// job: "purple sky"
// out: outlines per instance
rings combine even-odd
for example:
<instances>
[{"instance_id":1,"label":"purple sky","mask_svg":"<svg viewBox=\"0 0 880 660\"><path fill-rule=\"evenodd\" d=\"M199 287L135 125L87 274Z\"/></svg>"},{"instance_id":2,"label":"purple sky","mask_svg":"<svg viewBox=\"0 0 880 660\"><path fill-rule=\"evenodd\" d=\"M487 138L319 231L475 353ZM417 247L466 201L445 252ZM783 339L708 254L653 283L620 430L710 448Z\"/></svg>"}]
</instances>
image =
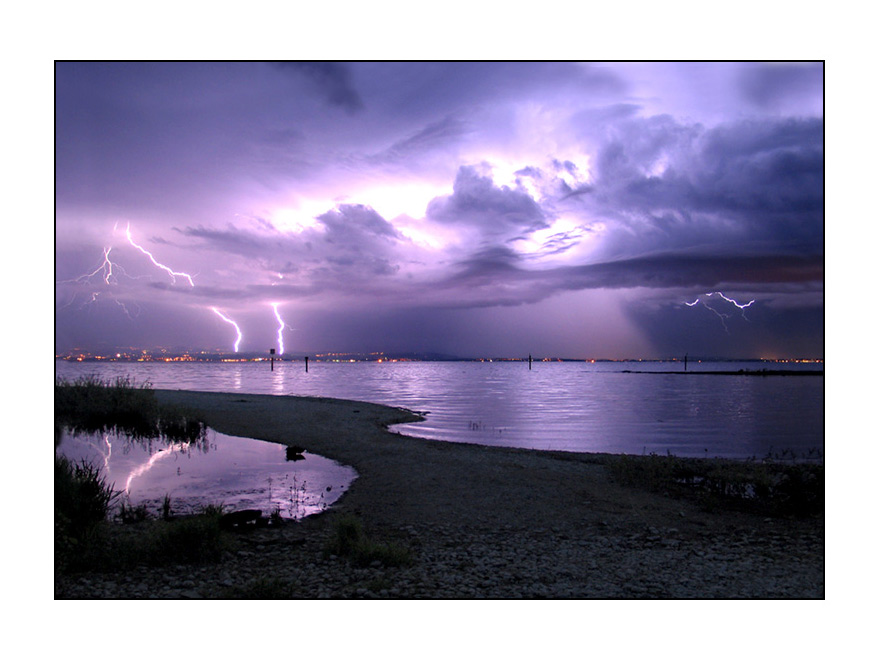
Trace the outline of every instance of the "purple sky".
<instances>
[{"instance_id":1,"label":"purple sky","mask_svg":"<svg viewBox=\"0 0 880 660\"><path fill-rule=\"evenodd\" d=\"M55 74L56 165L55 296L56 350L157 347L232 350L237 332L216 310L240 325L242 353L278 347L277 303L285 352L362 351L429 351L463 356L676 357L689 354L734 357L823 357L824 349L824 136L822 64L700 63L296 63L56 63Z\"/></svg>"}]
</instances>

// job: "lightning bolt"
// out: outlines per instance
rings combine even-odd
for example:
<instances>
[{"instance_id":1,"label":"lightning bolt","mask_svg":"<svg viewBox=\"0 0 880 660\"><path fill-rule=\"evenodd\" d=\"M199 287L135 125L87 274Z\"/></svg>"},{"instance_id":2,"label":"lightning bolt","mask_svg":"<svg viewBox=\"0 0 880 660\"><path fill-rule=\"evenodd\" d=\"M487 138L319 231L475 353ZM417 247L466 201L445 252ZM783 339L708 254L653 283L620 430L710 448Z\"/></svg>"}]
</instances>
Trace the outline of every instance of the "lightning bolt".
<instances>
[{"instance_id":1,"label":"lightning bolt","mask_svg":"<svg viewBox=\"0 0 880 660\"><path fill-rule=\"evenodd\" d=\"M734 299L728 297L720 291L705 293L704 297L709 297L716 295L735 306L739 309L744 320L748 321L744 310L756 302L754 299L746 303L740 303ZM722 313L711 307L704 302L699 297L692 302L683 302L687 307L693 307L700 303L707 309L716 315L720 319L725 331L729 334L729 330L725 320L731 317L729 314Z\"/></svg>"},{"instance_id":2,"label":"lightning bolt","mask_svg":"<svg viewBox=\"0 0 880 660\"><path fill-rule=\"evenodd\" d=\"M222 319L233 326L237 333L237 338L234 344L234 352L238 353L239 345L242 339L242 334L240 329L236 322L226 316L220 311L215 307L211 307L212 311L216 314Z\"/></svg>"},{"instance_id":3,"label":"lightning bolt","mask_svg":"<svg viewBox=\"0 0 880 660\"><path fill-rule=\"evenodd\" d=\"M166 451L160 451L151 455L147 461L131 471L126 480L126 484L124 490L126 493L130 493L132 481L150 470L155 464L171 456L184 450L187 446L183 443L172 443Z\"/></svg>"},{"instance_id":4,"label":"lightning bolt","mask_svg":"<svg viewBox=\"0 0 880 660\"><path fill-rule=\"evenodd\" d=\"M276 318L279 324L277 336L279 355L284 354L283 329L291 327L284 323L281 317L278 309L279 303L271 303Z\"/></svg>"},{"instance_id":5,"label":"lightning bolt","mask_svg":"<svg viewBox=\"0 0 880 660\"><path fill-rule=\"evenodd\" d=\"M93 287L101 286L93 280L97 277L109 288L118 285L117 272L130 279L137 279L130 276L121 265L113 261L110 255L113 248L111 246L103 248L103 260L94 270L72 279L56 281L56 284L72 284ZM132 315L126 305L115 297L109 290L105 291L92 290L87 300L78 307L80 310L98 301L102 294L106 294L115 303L120 307L129 319L133 320L139 312ZM75 303L80 296L80 292L75 292L68 302L62 305L61 309L65 309Z\"/></svg>"},{"instance_id":6,"label":"lightning bolt","mask_svg":"<svg viewBox=\"0 0 880 660\"><path fill-rule=\"evenodd\" d=\"M112 250L112 246L104 249L104 261L100 268L104 270L104 275L103 279L105 283L109 285L113 276L113 262L109 258L110 251ZM92 275L96 274L97 270L92 274ZM116 281L114 277L114 282Z\"/></svg>"},{"instance_id":7,"label":"lightning bolt","mask_svg":"<svg viewBox=\"0 0 880 660\"><path fill-rule=\"evenodd\" d=\"M725 300L733 304L741 310L745 309L752 305L755 301L754 299L749 302L745 304L741 304L737 302L737 301L726 296L720 292L714 292L718 295ZM710 296L714 294L705 294ZM743 318L746 318L744 314L743 312Z\"/></svg>"},{"instance_id":8,"label":"lightning bolt","mask_svg":"<svg viewBox=\"0 0 880 660\"><path fill-rule=\"evenodd\" d=\"M147 256L157 267L167 272L171 277L173 283L176 283L176 277L182 277L187 279L190 285L194 287L194 283L191 275L183 272L177 272L165 265L157 261L152 254L141 246L134 242L130 229L130 222L126 229L126 236L130 244Z\"/></svg>"}]
</instances>

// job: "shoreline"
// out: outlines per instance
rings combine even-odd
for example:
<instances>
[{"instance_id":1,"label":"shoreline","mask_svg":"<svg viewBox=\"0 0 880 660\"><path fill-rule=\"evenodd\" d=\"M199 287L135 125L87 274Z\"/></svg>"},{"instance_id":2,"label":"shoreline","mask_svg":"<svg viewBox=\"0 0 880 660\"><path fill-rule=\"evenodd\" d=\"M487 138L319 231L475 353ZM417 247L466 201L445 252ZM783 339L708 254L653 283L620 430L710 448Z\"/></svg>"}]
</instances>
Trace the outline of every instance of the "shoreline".
<instances>
[{"instance_id":1,"label":"shoreline","mask_svg":"<svg viewBox=\"0 0 880 660\"><path fill-rule=\"evenodd\" d=\"M212 429L222 433L297 446L355 468L359 477L328 511L276 530L256 530L241 535L247 548L215 567L180 568L187 593L172 588L158 597L220 597L266 576L287 576L294 597L487 598L542 597L589 598L824 598L824 519L770 519L733 511L707 512L692 503L620 485L611 479L605 464L611 456L450 443L405 436L388 429L392 424L416 421L420 417L403 409L347 400L266 395L156 390L159 402L197 410ZM335 522L345 515L357 516L371 536L403 544L412 549L414 564L406 568L354 567L341 558L324 558L322 550ZM157 581L150 575L128 587L115 576L56 580L56 597L141 597L138 585Z\"/></svg>"},{"instance_id":2,"label":"shoreline","mask_svg":"<svg viewBox=\"0 0 880 660\"><path fill-rule=\"evenodd\" d=\"M620 373L643 374L684 375L723 375L746 376L824 376L824 370L741 370L736 371L730 370L683 371L640 371L624 370Z\"/></svg>"}]
</instances>

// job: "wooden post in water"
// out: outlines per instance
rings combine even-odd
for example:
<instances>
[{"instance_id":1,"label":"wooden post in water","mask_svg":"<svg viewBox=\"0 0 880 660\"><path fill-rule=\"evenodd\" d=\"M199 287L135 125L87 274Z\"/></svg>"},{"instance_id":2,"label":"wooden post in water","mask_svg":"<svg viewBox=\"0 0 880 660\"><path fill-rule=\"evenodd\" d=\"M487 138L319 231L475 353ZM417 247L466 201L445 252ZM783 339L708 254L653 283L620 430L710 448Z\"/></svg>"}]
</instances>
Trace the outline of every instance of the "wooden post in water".
<instances>
[{"instance_id":1,"label":"wooden post in water","mask_svg":"<svg viewBox=\"0 0 880 660\"><path fill-rule=\"evenodd\" d=\"M529 361L529 370L533 369L532 368L532 356L533 355L529 354L528 363Z\"/></svg>"},{"instance_id":2,"label":"wooden post in water","mask_svg":"<svg viewBox=\"0 0 880 660\"><path fill-rule=\"evenodd\" d=\"M274 371L274 359L275 351L274 347L269 349L270 357L270 371Z\"/></svg>"},{"instance_id":3,"label":"wooden post in water","mask_svg":"<svg viewBox=\"0 0 880 660\"><path fill-rule=\"evenodd\" d=\"M304 363L305 361L305 372L308 373L308 363L309 359L308 356L305 356Z\"/></svg>"},{"instance_id":4,"label":"wooden post in water","mask_svg":"<svg viewBox=\"0 0 880 660\"><path fill-rule=\"evenodd\" d=\"M684 371L687 371L687 366L688 356L687 352L684 359Z\"/></svg>"}]
</instances>

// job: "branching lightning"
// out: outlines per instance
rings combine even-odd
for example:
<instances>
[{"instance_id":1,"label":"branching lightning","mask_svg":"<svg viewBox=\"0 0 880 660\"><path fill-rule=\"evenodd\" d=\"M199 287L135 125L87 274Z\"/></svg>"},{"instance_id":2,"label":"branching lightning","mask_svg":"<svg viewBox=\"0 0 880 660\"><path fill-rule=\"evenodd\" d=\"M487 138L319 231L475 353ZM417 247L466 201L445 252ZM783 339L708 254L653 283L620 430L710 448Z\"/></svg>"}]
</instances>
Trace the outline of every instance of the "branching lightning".
<instances>
[{"instance_id":1,"label":"branching lightning","mask_svg":"<svg viewBox=\"0 0 880 660\"><path fill-rule=\"evenodd\" d=\"M725 331L729 334L729 330L727 325L726 320L730 318L730 315L717 310L707 304L698 297L692 302L684 302L685 306L692 307L700 304L717 316L720 320ZM706 298L716 295L738 308L744 320L748 321L744 310L756 302L754 299L744 304L726 296L721 292L717 291L704 294Z\"/></svg>"},{"instance_id":2,"label":"branching lightning","mask_svg":"<svg viewBox=\"0 0 880 660\"><path fill-rule=\"evenodd\" d=\"M118 305L131 321L138 316L140 310L135 306L135 314L131 313L130 309L114 295L113 288L120 284L119 278L123 276L131 280L135 280L151 276L131 277L125 270L111 255L115 247L111 244L103 248L103 259L94 269L75 278L56 282L56 284L71 284L89 288L85 291L75 291L70 300L62 305L62 309L72 306L84 294L88 297L80 309L107 298ZM179 277L185 279L191 287L195 287L193 276L187 272L176 271L157 260L153 254L134 240L130 223L127 223L124 232L127 242L150 260L153 265L168 274L175 285ZM277 347L280 355L285 352L283 333L285 329L293 330L282 318L279 308L280 303L270 303L277 321ZM237 354L243 337L241 329L237 323L216 307L210 307L212 311L224 321L235 327L236 337L233 348ZM118 222L113 228L114 236L120 228ZM279 279L284 277L279 272Z\"/></svg>"},{"instance_id":3,"label":"branching lightning","mask_svg":"<svg viewBox=\"0 0 880 660\"><path fill-rule=\"evenodd\" d=\"M194 287L194 283L191 275L183 272L177 272L165 265L157 261L151 253L136 243L134 241L131 235L130 224L126 227L126 236L130 244L148 257L154 265L167 272L175 283L178 276L187 279L190 285Z\"/></svg>"},{"instance_id":4,"label":"branching lightning","mask_svg":"<svg viewBox=\"0 0 880 660\"><path fill-rule=\"evenodd\" d=\"M97 290L91 287L102 287L96 280L99 276L104 286L111 287L119 285L119 276L122 275L131 280L136 280L140 278L130 276L121 265L111 257L111 252L115 248L111 245L103 248L103 259L92 272L85 273L75 278L56 282L58 284L74 284L91 288L86 301L80 305L79 310L106 297L120 307L126 316L131 320L138 316L139 309L133 315L128 306L116 297L109 288L105 290ZM150 252L134 242L129 223L125 232L128 241L131 245L150 258L153 264L165 271L171 276L173 281L178 277L186 278L190 285L195 286L192 278L188 273L177 272L158 262ZM61 307L63 309L69 307L80 298L80 292L75 292L70 300ZM114 233L118 230L115 224Z\"/></svg>"},{"instance_id":5,"label":"branching lightning","mask_svg":"<svg viewBox=\"0 0 880 660\"><path fill-rule=\"evenodd\" d=\"M117 299L109 288L119 284L117 274L121 274L130 279L136 279L127 274L124 268L112 260L110 255L113 248L111 246L103 248L103 260L94 270L72 279L57 281L56 284L71 284L88 287L102 287L99 283L94 281L98 276L105 287L109 287L105 290L98 290L92 288L88 295L88 299L80 305L78 309L82 309L104 298L104 293L113 302L122 309L126 316L132 321L139 313L132 314L126 304ZM75 292L67 303L61 306L61 310L70 307L79 297L81 292Z\"/></svg>"},{"instance_id":6,"label":"branching lightning","mask_svg":"<svg viewBox=\"0 0 880 660\"><path fill-rule=\"evenodd\" d=\"M729 298L719 291L714 293L718 295L725 300L733 304L741 310L747 308L752 305L755 301L754 299L749 302L750 303L742 304L739 303L733 299ZM714 295L710 293L706 296ZM744 313L743 316L745 318Z\"/></svg>"},{"instance_id":7,"label":"branching lightning","mask_svg":"<svg viewBox=\"0 0 880 660\"><path fill-rule=\"evenodd\" d=\"M240 343L242 339L242 334L240 329L236 322L231 319L225 315L215 307L211 307L212 311L216 314L222 319L226 322L232 325L235 329L237 333L237 338L234 344L234 352L238 352Z\"/></svg>"}]
</instances>

